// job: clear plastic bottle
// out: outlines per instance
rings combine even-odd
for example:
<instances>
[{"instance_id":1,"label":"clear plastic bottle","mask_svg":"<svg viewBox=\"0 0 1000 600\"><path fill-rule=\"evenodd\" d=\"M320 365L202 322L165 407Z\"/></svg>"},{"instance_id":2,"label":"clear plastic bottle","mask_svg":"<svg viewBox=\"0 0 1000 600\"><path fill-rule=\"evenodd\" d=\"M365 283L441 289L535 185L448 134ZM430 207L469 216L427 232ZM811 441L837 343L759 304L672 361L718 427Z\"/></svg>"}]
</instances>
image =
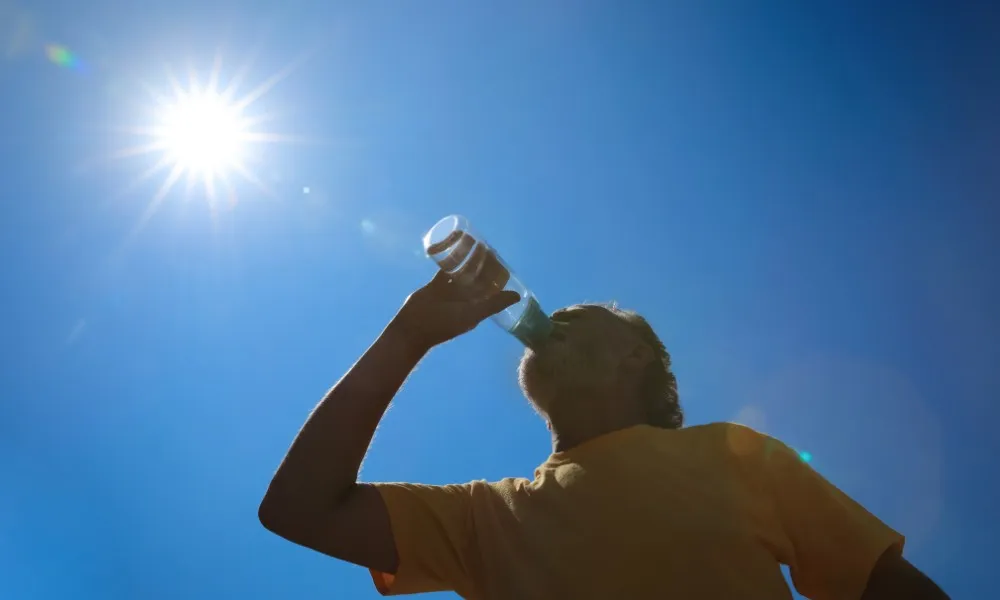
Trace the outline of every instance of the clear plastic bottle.
<instances>
[{"instance_id":1,"label":"clear plastic bottle","mask_svg":"<svg viewBox=\"0 0 1000 600\"><path fill-rule=\"evenodd\" d=\"M495 250L472 229L467 219L458 215L452 215L442 219L425 234L423 241L425 253L443 270L453 277L458 284L469 287L471 294L484 294L491 290L510 290L518 292L521 297L520 301L492 317L497 324L529 347L548 337L552 330L552 323L541 307L534 295L516 276Z\"/></svg>"}]
</instances>

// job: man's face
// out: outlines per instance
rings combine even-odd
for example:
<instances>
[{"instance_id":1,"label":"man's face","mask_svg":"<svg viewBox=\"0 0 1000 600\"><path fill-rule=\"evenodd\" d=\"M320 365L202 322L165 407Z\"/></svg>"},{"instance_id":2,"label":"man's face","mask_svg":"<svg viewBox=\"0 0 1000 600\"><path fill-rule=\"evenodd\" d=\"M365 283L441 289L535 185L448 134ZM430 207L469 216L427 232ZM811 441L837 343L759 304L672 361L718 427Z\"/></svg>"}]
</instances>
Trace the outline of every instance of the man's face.
<instances>
[{"instance_id":1,"label":"man's face","mask_svg":"<svg viewBox=\"0 0 1000 600\"><path fill-rule=\"evenodd\" d=\"M608 308L597 305L576 305L553 312L554 331L550 339L524 352L519 369L519 381L524 393L539 410L547 414L556 399L610 386L616 379L622 362L641 341L630 325Z\"/></svg>"}]
</instances>

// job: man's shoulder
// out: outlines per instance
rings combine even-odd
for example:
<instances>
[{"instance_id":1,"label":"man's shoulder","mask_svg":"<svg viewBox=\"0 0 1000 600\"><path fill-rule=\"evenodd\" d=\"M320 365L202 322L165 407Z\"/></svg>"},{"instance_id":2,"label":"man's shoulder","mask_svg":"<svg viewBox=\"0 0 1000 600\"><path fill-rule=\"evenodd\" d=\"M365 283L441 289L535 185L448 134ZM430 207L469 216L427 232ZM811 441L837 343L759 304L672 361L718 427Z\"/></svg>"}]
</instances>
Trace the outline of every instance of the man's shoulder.
<instances>
[{"instance_id":1,"label":"man's shoulder","mask_svg":"<svg viewBox=\"0 0 1000 600\"><path fill-rule=\"evenodd\" d=\"M527 489L531 482L527 479L510 477L498 480L477 479L463 483L431 484L408 482L378 482L366 484L378 490L383 500L389 508L415 506L433 507L437 510L449 509L459 512L470 510L474 512L484 509L493 509L504 506L511 508L519 499L528 494Z\"/></svg>"},{"instance_id":2,"label":"man's shoulder","mask_svg":"<svg viewBox=\"0 0 1000 600\"><path fill-rule=\"evenodd\" d=\"M531 484L531 480L521 477L509 477L496 480L477 479L461 483L431 484L412 482L375 482L368 484L380 490L391 493L418 493L442 495L465 496L473 498L509 494L518 492Z\"/></svg>"},{"instance_id":3,"label":"man's shoulder","mask_svg":"<svg viewBox=\"0 0 1000 600\"><path fill-rule=\"evenodd\" d=\"M717 421L713 422L685 426L681 431L693 432L698 431L706 433L711 433L730 432L734 431L751 435L765 435L752 427L738 422L722 421Z\"/></svg>"},{"instance_id":4,"label":"man's shoulder","mask_svg":"<svg viewBox=\"0 0 1000 600\"><path fill-rule=\"evenodd\" d=\"M475 511L484 509L493 510L503 507L508 510L529 495L532 481L522 477L509 477L496 480L479 479L460 484L456 484L441 487L450 487L466 498L471 508Z\"/></svg>"},{"instance_id":5,"label":"man's shoulder","mask_svg":"<svg viewBox=\"0 0 1000 600\"><path fill-rule=\"evenodd\" d=\"M497 494L502 496L519 493L532 485L532 480L522 477L508 477L493 481L485 481L478 482L482 493Z\"/></svg>"},{"instance_id":6,"label":"man's shoulder","mask_svg":"<svg viewBox=\"0 0 1000 600\"><path fill-rule=\"evenodd\" d=\"M694 439L714 447L721 446L726 448L730 453L741 456L760 456L778 448L784 447L783 443L779 440L750 426L736 422L713 422L709 423L689 426L679 430Z\"/></svg>"},{"instance_id":7,"label":"man's shoulder","mask_svg":"<svg viewBox=\"0 0 1000 600\"><path fill-rule=\"evenodd\" d=\"M677 431L683 432L686 435L697 437L717 437L729 439L733 437L745 439L766 439L768 436L750 426L736 422L720 421L687 426Z\"/></svg>"}]
</instances>

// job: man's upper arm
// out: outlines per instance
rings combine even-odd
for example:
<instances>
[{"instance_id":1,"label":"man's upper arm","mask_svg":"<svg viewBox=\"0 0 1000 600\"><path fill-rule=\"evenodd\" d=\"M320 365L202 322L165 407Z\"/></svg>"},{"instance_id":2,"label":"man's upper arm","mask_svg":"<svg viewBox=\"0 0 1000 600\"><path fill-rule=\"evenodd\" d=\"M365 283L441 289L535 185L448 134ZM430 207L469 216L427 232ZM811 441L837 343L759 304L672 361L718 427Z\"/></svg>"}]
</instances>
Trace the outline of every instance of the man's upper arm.
<instances>
[{"instance_id":1,"label":"man's upper arm","mask_svg":"<svg viewBox=\"0 0 1000 600\"><path fill-rule=\"evenodd\" d=\"M896 552L890 550L883 554L875 566L870 576L861 600L894 600L898 598L905 598L915 600L948 600L948 596L929 578Z\"/></svg>"},{"instance_id":2,"label":"man's upper arm","mask_svg":"<svg viewBox=\"0 0 1000 600\"><path fill-rule=\"evenodd\" d=\"M470 593L472 588L471 570L467 561L472 544L471 511L471 485L384 484L356 484L348 495L334 508L322 515L301 514L267 518L262 507L261 520L268 529L289 540L336 558L368 568L378 590L384 594L401 594L448 590Z\"/></svg>"},{"instance_id":3,"label":"man's upper arm","mask_svg":"<svg viewBox=\"0 0 1000 600\"><path fill-rule=\"evenodd\" d=\"M262 504L259 516L262 523L267 529L295 543L348 562L389 573L395 572L398 566L398 558L387 508L378 490L372 485L356 484L337 506L318 514L313 514L289 509L273 510Z\"/></svg>"},{"instance_id":4,"label":"man's upper arm","mask_svg":"<svg viewBox=\"0 0 1000 600\"><path fill-rule=\"evenodd\" d=\"M882 555L900 557L905 539L816 472L792 450L778 440L767 438L764 445L762 466L770 495L788 545L781 560L788 564L795 587L802 594L815 600L861 598L874 567Z\"/></svg>"}]
</instances>

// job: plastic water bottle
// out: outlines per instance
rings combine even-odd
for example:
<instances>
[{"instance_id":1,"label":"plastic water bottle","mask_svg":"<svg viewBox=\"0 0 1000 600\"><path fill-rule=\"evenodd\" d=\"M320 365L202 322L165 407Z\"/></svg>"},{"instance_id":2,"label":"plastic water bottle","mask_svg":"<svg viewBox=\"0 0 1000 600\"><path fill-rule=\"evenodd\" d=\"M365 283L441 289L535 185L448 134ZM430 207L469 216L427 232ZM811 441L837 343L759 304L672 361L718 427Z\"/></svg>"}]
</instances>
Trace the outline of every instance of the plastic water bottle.
<instances>
[{"instance_id":1,"label":"plastic water bottle","mask_svg":"<svg viewBox=\"0 0 1000 600\"><path fill-rule=\"evenodd\" d=\"M493 321L529 347L548 337L552 330L552 323L541 307L534 295L514 274L505 262L491 246L471 228L467 219L458 215L452 215L442 219L427 232L423 239L424 250L429 257L458 284L468 288L471 295L485 295L493 291L511 290L520 293L520 301L492 317Z\"/></svg>"}]
</instances>

